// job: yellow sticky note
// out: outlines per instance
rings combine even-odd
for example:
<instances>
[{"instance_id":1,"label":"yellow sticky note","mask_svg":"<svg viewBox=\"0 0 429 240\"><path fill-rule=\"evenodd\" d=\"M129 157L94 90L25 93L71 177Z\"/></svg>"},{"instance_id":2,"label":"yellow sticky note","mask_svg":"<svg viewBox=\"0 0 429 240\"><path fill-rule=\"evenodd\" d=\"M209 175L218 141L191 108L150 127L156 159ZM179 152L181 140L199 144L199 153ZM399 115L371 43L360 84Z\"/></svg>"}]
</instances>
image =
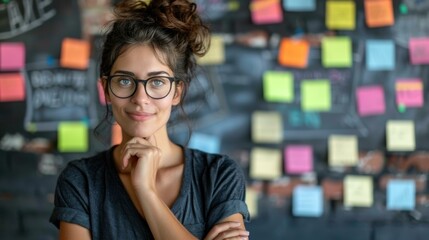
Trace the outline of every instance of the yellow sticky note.
<instances>
[{"instance_id":1,"label":"yellow sticky note","mask_svg":"<svg viewBox=\"0 0 429 240\"><path fill-rule=\"evenodd\" d=\"M324 37L322 40L322 63L324 67L352 67L352 42L350 37L342 36L340 37Z\"/></svg>"},{"instance_id":2,"label":"yellow sticky note","mask_svg":"<svg viewBox=\"0 0 429 240\"><path fill-rule=\"evenodd\" d=\"M218 35L213 35L212 34L211 39L210 47L207 53L202 57L197 59L198 64L203 65L216 65L221 64L225 62L225 49L224 40L222 36Z\"/></svg>"},{"instance_id":3,"label":"yellow sticky note","mask_svg":"<svg viewBox=\"0 0 429 240\"><path fill-rule=\"evenodd\" d=\"M58 150L61 152L84 152L88 151L88 129L87 125L83 122L60 122L58 128Z\"/></svg>"},{"instance_id":4,"label":"yellow sticky note","mask_svg":"<svg viewBox=\"0 0 429 240\"><path fill-rule=\"evenodd\" d=\"M294 87L293 76L290 72L270 71L264 72L263 81L264 99L269 102L289 102L293 101L294 95Z\"/></svg>"},{"instance_id":5,"label":"yellow sticky note","mask_svg":"<svg viewBox=\"0 0 429 240\"><path fill-rule=\"evenodd\" d=\"M335 167L340 166L353 166L357 165L358 161L358 140L356 136L352 135L330 135L328 142L329 161L329 165Z\"/></svg>"},{"instance_id":6,"label":"yellow sticky note","mask_svg":"<svg viewBox=\"0 0 429 240\"><path fill-rule=\"evenodd\" d=\"M328 29L335 30L354 30L356 23L356 7L354 1L335 1L331 0L326 2L326 25Z\"/></svg>"},{"instance_id":7,"label":"yellow sticky note","mask_svg":"<svg viewBox=\"0 0 429 240\"><path fill-rule=\"evenodd\" d=\"M246 191L245 202L248 208L250 215L251 218L254 218L258 216L258 197L259 193L255 190L249 187L246 187Z\"/></svg>"},{"instance_id":8,"label":"yellow sticky note","mask_svg":"<svg viewBox=\"0 0 429 240\"><path fill-rule=\"evenodd\" d=\"M390 151L411 151L415 150L415 129L414 122L410 120L390 120L387 122L386 129L387 149Z\"/></svg>"},{"instance_id":9,"label":"yellow sticky note","mask_svg":"<svg viewBox=\"0 0 429 240\"><path fill-rule=\"evenodd\" d=\"M77 39L65 38L62 43L60 63L61 67L79 69L84 69L88 68L90 53L90 45L88 41Z\"/></svg>"},{"instance_id":10,"label":"yellow sticky note","mask_svg":"<svg viewBox=\"0 0 429 240\"><path fill-rule=\"evenodd\" d=\"M280 143L283 139L283 121L282 117L280 113L275 111L255 111L252 115L252 121L251 125L252 131L252 140L257 143Z\"/></svg>"},{"instance_id":11,"label":"yellow sticky note","mask_svg":"<svg viewBox=\"0 0 429 240\"><path fill-rule=\"evenodd\" d=\"M350 207L368 207L372 206L373 202L373 181L371 177L365 176L355 176L351 175L345 177L344 182L344 205Z\"/></svg>"},{"instance_id":12,"label":"yellow sticky note","mask_svg":"<svg viewBox=\"0 0 429 240\"><path fill-rule=\"evenodd\" d=\"M262 148L256 147L251 150L250 163L250 174L249 174L251 178L256 179L273 180L281 177L282 173L282 155L280 149L276 149Z\"/></svg>"},{"instance_id":13,"label":"yellow sticky note","mask_svg":"<svg viewBox=\"0 0 429 240\"><path fill-rule=\"evenodd\" d=\"M301 106L304 111L329 111L331 108L331 88L329 80L303 80L301 83Z\"/></svg>"}]
</instances>

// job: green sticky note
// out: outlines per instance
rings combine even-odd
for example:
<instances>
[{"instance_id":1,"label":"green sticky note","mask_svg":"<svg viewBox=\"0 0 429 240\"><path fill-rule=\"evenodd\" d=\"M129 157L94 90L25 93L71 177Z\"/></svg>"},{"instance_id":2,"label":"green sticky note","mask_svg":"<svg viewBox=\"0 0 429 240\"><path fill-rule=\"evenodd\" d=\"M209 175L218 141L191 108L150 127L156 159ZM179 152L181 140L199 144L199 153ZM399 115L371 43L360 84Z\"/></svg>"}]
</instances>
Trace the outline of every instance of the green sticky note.
<instances>
[{"instance_id":1,"label":"green sticky note","mask_svg":"<svg viewBox=\"0 0 429 240\"><path fill-rule=\"evenodd\" d=\"M87 125L83 122L61 122L58 127L58 150L61 152L84 152L88 151L88 129Z\"/></svg>"},{"instance_id":2,"label":"green sticky note","mask_svg":"<svg viewBox=\"0 0 429 240\"><path fill-rule=\"evenodd\" d=\"M329 80L303 80L301 83L301 106L304 111L329 111L331 108L331 88Z\"/></svg>"},{"instance_id":3,"label":"green sticky note","mask_svg":"<svg viewBox=\"0 0 429 240\"><path fill-rule=\"evenodd\" d=\"M322 62L324 67L352 67L352 42L350 37L340 36L342 37L324 37L322 40Z\"/></svg>"},{"instance_id":4,"label":"green sticky note","mask_svg":"<svg viewBox=\"0 0 429 240\"><path fill-rule=\"evenodd\" d=\"M266 71L263 77L263 85L264 97L266 101L271 102L289 102L293 101L294 95L293 74L286 72Z\"/></svg>"}]
</instances>

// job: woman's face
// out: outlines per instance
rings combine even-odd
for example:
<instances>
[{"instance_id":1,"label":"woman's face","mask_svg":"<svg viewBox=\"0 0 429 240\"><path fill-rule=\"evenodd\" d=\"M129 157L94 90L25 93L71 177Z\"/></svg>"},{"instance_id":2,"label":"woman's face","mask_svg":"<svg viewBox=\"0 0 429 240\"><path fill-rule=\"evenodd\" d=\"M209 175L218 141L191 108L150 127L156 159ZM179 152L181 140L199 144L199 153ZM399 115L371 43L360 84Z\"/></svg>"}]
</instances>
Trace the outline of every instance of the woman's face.
<instances>
[{"instance_id":1,"label":"woman's face","mask_svg":"<svg viewBox=\"0 0 429 240\"><path fill-rule=\"evenodd\" d=\"M123 99L116 97L109 87L107 98L111 103L113 115L122 129L124 140L134 137L143 137L147 138L155 134L159 131L165 129L171 113L172 106L176 105L180 102L181 88L174 83L170 92L165 98L159 99L153 99L146 94L143 83L139 83L135 94L129 98ZM173 77L173 73L171 69L160 61L152 48L146 45L138 45L129 47L117 58L112 67L111 75L123 74L132 76L137 79L148 79L149 77L162 76Z\"/></svg>"}]
</instances>

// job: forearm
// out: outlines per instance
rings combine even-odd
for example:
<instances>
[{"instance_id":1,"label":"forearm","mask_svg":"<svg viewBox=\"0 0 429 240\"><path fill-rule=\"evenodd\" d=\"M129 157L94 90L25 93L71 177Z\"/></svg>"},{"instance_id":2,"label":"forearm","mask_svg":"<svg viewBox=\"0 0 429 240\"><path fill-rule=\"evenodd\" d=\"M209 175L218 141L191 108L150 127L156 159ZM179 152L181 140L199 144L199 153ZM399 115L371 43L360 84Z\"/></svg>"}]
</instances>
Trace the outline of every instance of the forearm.
<instances>
[{"instance_id":1,"label":"forearm","mask_svg":"<svg viewBox=\"0 0 429 240\"><path fill-rule=\"evenodd\" d=\"M166 239L170 240L175 239L198 239L190 233L181 223L171 211L169 208L160 198L155 192L147 191L138 195L139 202L144 212L145 218L148 223L152 233L155 239L160 240Z\"/></svg>"}]
</instances>

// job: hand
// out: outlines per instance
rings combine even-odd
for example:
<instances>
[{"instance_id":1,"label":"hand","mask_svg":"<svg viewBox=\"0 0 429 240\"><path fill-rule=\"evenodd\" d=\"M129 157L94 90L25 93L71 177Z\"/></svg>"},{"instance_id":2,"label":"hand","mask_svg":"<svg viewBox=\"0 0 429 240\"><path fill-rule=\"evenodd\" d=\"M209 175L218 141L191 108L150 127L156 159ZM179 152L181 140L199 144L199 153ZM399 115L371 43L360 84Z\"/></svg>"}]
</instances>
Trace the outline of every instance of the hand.
<instances>
[{"instance_id":1,"label":"hand","mask_svg":"<svg viewBox=\"0 0 429 240\"><path fill-rule=\"evenodd\" d=\"M209 232L204 239L205 240L225 240L247 240L249 236L249 232L241 228L240 229L241 223L237 222L221 222L223 223L216 224Z\"/></svg>"},{"instance_id":2,"label":"hand","mask_svg":"<svg viewBox=\"0 0 429 240\"><path fill-rule=\"evenodd\" d=\"M131 177L131 182L136 191L140 191L144 192L148 190L151 191L156 191L156 175L158 170L159 162L161 157L161 153L160 149L153 145L154 140L153 137L146 139L142 138L134 137L123 146L121 150L122 173L130 173Z\"/></svg>"}]
</instances>

